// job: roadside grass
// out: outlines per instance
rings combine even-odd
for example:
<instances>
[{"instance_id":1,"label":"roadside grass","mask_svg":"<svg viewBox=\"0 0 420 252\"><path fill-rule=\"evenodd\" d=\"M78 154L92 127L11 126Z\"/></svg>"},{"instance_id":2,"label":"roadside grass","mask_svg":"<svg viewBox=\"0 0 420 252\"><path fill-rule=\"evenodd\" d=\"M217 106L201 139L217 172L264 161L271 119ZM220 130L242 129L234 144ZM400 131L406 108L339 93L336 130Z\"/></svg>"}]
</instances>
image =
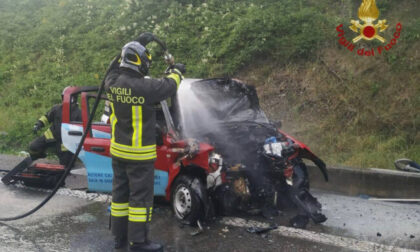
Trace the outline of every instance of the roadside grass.
<instances>
[{"instance_id":1,"label":"roadside grass","mask_svg":"<svg viewBox=\"0 0 420 252\"><path fill-rule=\"evenodd\" d=\"M305 143L318 155L330 165L341 165L365 168L374 167L393 169L395 159L408 158L420 161L420 144L419 121L420 101L419 97L420 89L418 82L420 74L412 68L399 68L410 55L405 56L396 62L389 63L385 57L368 60L359 58L360 56L348 54L340 48L331 48L326 51L321 51L317 60L279 65L267 59L258 62L259 68L244 68L238 76L247 83L256 85L262 108L272 120L281 120L285 131Z\"/></svg>"},{"instance_id":2,"label":"roadside grass","mask_svg":"<svg viewBox=\"0 0 420 252\"><path fill-rule=\"evenodd\" d=\"M313 131L310 133L306 132L298 135L296 137L307 144L311 149L316 154L329 165L340 165L363 168L370 168L374 167L379 168L394 169L394 160L401 158L407 158L418 161L420 157L420 146L408 143L404 137L398 136L393 137L377 135L355 135L347 133L336 134L334 133L323 133L323 135L313 135Z\"/></svg>"},{"instance_id":3,"label":"roadside grass","mask_svg":"<svg viewBox=\"0 0 420 252\"><path fill-rule=\"evenodd\" d=\"M132 40L142 32L150 31L166 41L171 53L176 56L176 61L186 63L188 70L187 76L198 78L208 77L233 76L239 68L252 64L254 57L269 57L286 62L295 58L311 58L312 53L321 45L318 41L332 36L333 32L323 32L332 22L330 17L321 14L319 6L312 1L276 0L229 1L213 0L203 3L199 1L164 1L160 2L149 0L136 1L96 0L89 1L79 0L64 0L57 2L49 0L23 1L3 0L0 4L1 37L0 46L0 102L2 123L0 129L8 133L0 135L0 151L24 149L32 138L31 129L36 120L50 109L52 105L60 102L60 94L64 87L71 85L83 86L90 85L99 85L107 66L126 41ZM161 53L156 46L151 45L154 61L151 71L151 76L160 77L165 67L160 59Z\"/></svg>"},{"instance_id":4,"label":"roadside grass","mask_svg":"<svg viewBox=\"0 0 420 252\"><path fill-rule=\"evenodd\" d=\"M69 85L99 85L108 63L126 41L133 39L141 32L150 31L166 41L177 62L187 63L187 77L201 78L210 77L236 77L256 86L262 108L272 120L283 120L284 130L304 142L329 164L339 164L352 166L392 168L393 161L397 158L405 157L420 161L420 52L420 29L419 6L416 0L409 0L402 2L378 1L382 18L386 18L390 25L383 35L391 39L397 22L403 22L402 35L390 52L373 57L361 57L338 44L335 28L340 23L345 24L346 35L350 40L355 34L348 29L349 20L357 18L357 10L360 4L352 0L335 1L295 0L256 0L238 1L211 0L204 2L193 0L162 1L144 0L119 1L115 0L63 0L58 2L50 0L24 1L2 0L0 4L1 37L0 48L0 152L12 152L26 149L33 136L31 130L34 122L54 104L59 103L62 89ZM159 49L151 46L154 60L150 75L160 77L164 68ZM356 49L379 44L359 42Z\"/></svg>"}]
</instances>

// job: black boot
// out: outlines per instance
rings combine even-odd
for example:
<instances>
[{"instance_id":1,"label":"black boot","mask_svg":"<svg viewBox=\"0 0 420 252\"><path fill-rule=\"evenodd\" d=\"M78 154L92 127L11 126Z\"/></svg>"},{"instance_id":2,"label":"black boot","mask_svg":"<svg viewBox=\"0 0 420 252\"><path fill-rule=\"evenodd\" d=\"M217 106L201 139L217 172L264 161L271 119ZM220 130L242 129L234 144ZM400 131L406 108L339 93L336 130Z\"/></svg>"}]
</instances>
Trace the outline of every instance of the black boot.
<instances>
[{"instance_id":1,"label":"black boot","mask_svg":"<svg viewBox=\"0 0 420 252\"><path fill-rule=\"evenodd\" d=\"M148 242L140 243L130 243L130 252L163 252L163 247L161 244L152 242L153 241L146 241Z\"/></svg>"},{"instance_id":2,"label":"black boot","mask_svg":"<svg viewBox=\"0 0 420 252\"><path fill-rule=\"evenodd\" d=\"M127 246L128 242L126 237L115 237L114 240L114 247L115 249L119 249L123 248Z\"/></svg>"}]
</instances>

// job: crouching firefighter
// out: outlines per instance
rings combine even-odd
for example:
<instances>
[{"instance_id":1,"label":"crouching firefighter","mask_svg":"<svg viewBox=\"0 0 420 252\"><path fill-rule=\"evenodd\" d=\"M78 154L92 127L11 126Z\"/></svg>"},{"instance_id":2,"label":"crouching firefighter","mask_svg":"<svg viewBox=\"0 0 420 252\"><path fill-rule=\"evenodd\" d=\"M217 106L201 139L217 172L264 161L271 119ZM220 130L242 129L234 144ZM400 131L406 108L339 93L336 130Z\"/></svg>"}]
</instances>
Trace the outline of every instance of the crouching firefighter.
<instances>
[{"instance_id":1,"label":"crouching firefighter","mask_svg":"<svg viewBox=\"0 0 420 252\"><path fill-rule=\"evenodd\" d=\"M111 229L115 239L114 248L119 249L129 244L130 251L163 251L163 246L149 240L149 224L152 217L154 190L154 162L156 158L156 146L155 131L156 117L154 108L156 104L175 94L185 71L185 66L181 64L176 64L168 71L168 75L161 79L146 78L152 59L146 47L135 40L126 44L122 49L120 61L114 60L105 81L105 88L111 109L110 121L112 128L112 133L110 151L112 157L113 179L111 210Z\"/></svg>"},{"instance_id":2,"label":"crouching firefighter","mask_svg":"<svg viewBox=\"0 0 420 252\"><path fill-rule=\"evenodd\" d=\"M38 137L32 141L29 147L29 153L32 161L42 158L46 158L46 150L49 148L55 148L55 152L59 159L60 164L66 166L71 160L73 155L70 151L66 149L62 143L61 134L62 112L62 104L56 104L44 115L40 117L38 121L34 124L33 131L35 135L36 133L49 124L52 125L46 130L42 136ZM70 120L73 121L82 121L81 115L81 111L78 106L76 97L71 97ZM66 87L62 93L62 100L66 89L70 87Z\"/></svg>"}]
</instances>

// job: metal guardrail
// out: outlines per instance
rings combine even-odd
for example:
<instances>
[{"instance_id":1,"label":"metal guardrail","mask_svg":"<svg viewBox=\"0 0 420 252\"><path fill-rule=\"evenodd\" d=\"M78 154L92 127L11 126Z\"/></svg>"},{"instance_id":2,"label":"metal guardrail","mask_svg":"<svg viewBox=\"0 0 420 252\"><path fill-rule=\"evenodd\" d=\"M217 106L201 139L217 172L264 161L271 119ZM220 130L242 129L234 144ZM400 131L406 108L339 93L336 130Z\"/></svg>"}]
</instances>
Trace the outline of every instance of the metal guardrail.
<instances>
[{"instance_id":1,"label":"metal guardrail","mask_svg":"<svg viewBox=\"0 0 420 252\"><path fill-rule=\"evenodd\" d=\"M352 196L363 195L367 195L375 197L386 198L413 199L420 199L420 173L403 172L401 171L375 168L363 169L359 169L344 167L328 167L328 171L330 179L329 182L325 182L321 174L315 166L308 165L308 169L311 187L319 189L326 190Z\"/></svg>"}]
</instances>

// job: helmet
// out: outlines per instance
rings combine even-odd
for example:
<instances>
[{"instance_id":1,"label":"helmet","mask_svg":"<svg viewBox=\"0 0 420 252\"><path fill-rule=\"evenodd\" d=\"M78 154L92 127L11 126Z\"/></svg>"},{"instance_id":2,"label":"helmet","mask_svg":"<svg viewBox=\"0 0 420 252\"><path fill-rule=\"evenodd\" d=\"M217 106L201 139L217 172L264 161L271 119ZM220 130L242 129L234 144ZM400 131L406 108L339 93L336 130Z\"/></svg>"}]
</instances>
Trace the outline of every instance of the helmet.
<instances>
[{"instance_id":1,"label":"helmet","mask_svg":"<svg viewBox=\"0 0 420 252\"><path fill-rule=\"evenodd\" d=\"M151 55L147 49L137 41L133 41L128 43L122 48L121 59L120 67L123 67L131 69L143 75L147 75L150 66L152 61Z\"/></svg>"}]
</instances>

